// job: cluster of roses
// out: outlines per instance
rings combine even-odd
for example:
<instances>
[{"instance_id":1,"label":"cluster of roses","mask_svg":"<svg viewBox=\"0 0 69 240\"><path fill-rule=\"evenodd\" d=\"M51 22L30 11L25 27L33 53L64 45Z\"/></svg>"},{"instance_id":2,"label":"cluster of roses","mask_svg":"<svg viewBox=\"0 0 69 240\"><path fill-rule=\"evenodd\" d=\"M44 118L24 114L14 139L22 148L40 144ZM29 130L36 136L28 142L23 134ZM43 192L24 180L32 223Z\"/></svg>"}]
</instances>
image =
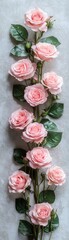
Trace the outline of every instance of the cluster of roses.
<instances>
[{"instance_id":1,"label":"cluster of roses","mask_svg":"<svg viewBox=\"0 0 69 240\"><path fill-rule=\"evenodd\" d=\"M25 109L20 109L11 114L11 116L9 120L10 126L10 128L19 130L23 130L22 134L22 138L25 142L29 142L37 144L33 149L29 150L26 154L26 158L31 168L35 169L48 168L47 172L46 173L46 178L48 181L48 185L57 185L61 186L65 181L66 176L64 172L61 168L57 166L52 166L51 168L52 159L51 157L48 149L41 146L40 145L43 141L44 139L47 135L47 131L44 127L44 125L35 120L35 118L34 114L30 112ZM48 72L43 75L40 83L39 84L37 76L36 74L37 66L35 62L31 62L28 57L27 59L23 59L18 61L12 65L10 70L9 73L20 82L25 81L29 79L35 79L35 84L28 86L25 87L24 94L24 98L30 106L35 107L45 103L47 100L49 92L50 93L56 95L60 93L63 82L63 79L54 72ZM37 32L38 30L43 31L47 31L47 22L50 18L46 13L39 9L35 10L33 10L28 12L25 16L25 24L30 27L33 31ZM52 206L48 203L40 203L35 204L33 209L29 213L32 222L36 225L46 226L51 216ZM57 57L59 53L54 45L47 43L39 42L31 47L33 52L34 58L41 62L48 61L53 59ZM26 173L22 171L16 171L16 172L12 174L9 178L9 192L17 193L21 193L21 192L25 193L26 188L31 184L31 180L30 176Z\"/></svg>"}]
</instances>

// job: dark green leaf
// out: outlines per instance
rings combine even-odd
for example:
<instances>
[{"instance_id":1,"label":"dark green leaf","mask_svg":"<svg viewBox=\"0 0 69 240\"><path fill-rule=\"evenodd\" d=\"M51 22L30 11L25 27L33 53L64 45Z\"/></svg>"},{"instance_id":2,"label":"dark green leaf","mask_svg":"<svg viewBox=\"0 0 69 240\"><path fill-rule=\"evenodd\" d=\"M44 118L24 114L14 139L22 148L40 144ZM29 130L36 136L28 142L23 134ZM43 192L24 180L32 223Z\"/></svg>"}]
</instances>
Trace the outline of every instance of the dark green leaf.
<instances>
[{"instance_id":1,"label":"dark green leaf","mask_svg":"<svg viewBox=\"0 0 69 240\"><path fill-rule=\"evenodd\" d=\"M36 170L32 169L31 167L27 166L24 165L24 166L19 169L20 170L25 172L30 175L31 178L34 179L35 179L36 174Z\"/></svg>"},{"instance_id":2,"label":"dark green leaf","mask_svg":"<svg viewBox=\"0 0 69 240\"><path fill-rule=\"evenodd\" d=\"M18 57L27 57L28 56L28 52L26 50L24 45L20 44L18 45L17 45L11 50L11 54Z\"/></svg>"},{"instance_id":3,"label":"dark green leaf","mask_svg":"<svg viewBox=\"0 0 69 240\"><path fill-rule=\"evenodd\" d=\"M18 229L19 233L25 236L33 235L33 228L32 224L25 220L20 220Z\"/></svg>"},{"instance_id":4,"label":"dark green leaf","mask_svg":"<svg viewBox=\"0 0 69 240\"><path fill-rule=\"evenodd\" d=\"M29 174L30 174L31 168L28 166L24 166L19 169L19 170L27 172Z\"/></svg>"},{"instance_id":5,"label":"dark green leaf","mask_svg":"<svg viewBox=\"0 0 69 240\"><path fill-rule=\"evenodd\" d=\"M60 118L62 116L64 108L64 104L62 103L54 103L50 109L49 113L47 114L53 118Z\"/></svg>"},{"instance_id":6,"label":"dark green leaf","mask_svg":"<svg viewBox=\"0 0 69 240\"><path fill-rule=\"evenodd\" d=\"M41 122L47 130L48 131L57 131L57 127L55 123L49 120L50 119L43 118L41 121Z\"/></svg>"},{"instance_id":7,"label":"dark green leaf","mask_svg":"<svg viewBox=\"0 0 69 240\"><path fill-rule=\"evenodd\" d=\"M49 43L51 44L56 46L56 47L60 45L61 44L57 38L53 36L49 36L51 37L44 38L39 41Z\"/></svg>"},{"instance_id":8,"label":"dark green leaf","mask_svg":"<svg viewBox=\"0 0 69 240\"><path fill-rule=\"evenodd\" d=\"M29 174L30 174L31 168L28 166L22 166L19 170L27 172Z\"/></svg>"},{"instance_id":9,"label":"dark green leaf","mask_svg":"<svg viewBox=\"0 0 69 240\"><path fill-rule=\"evenodd\" d=\"M44 228L44 232L48 233L49 232L54 231L59 225L59 219L57 213L55 218L48 221L48 225L45 227Z\"/></svg>"},{"instance_id":10,"label":"dark green leaf","mask_svg":"<svg viewBox=\"0 0 69 240\"><path fill-rule=\"evenodd\" d=\"M12 24L10 29L10 33L12 37L16 40L20 42L27 40L28 36L28 32L25 27L24 27L21 25L16 24Z\"/></svg>"},{"instance_id":11,"label":"dark green leaf","mask_svg":"<svg viewBox=\"0 0 69 240\"><path fill-rule=\"evenodd\" d=\"M13 157L16 163L21 164L22 164L26 161L23 161L23 157L27 156L26 155L26 151L23 149L19 148L15 148L13 153Z\"/></svg>"},{"instance_id":12,"label":"dark green leaf","mask_svg":"<svg viewBox=\"0 0 69 240\"><path fill-rule=\"evenodd\" d=\"M52 203L55 201L55 194L53 190L47 190L40 192L38 202L39 200L39 203L45 202Z\"/></svg>"},{"instance_id":13,"label":"dark green leaf","mask_svg":"<svg viewBox=\"0 0 69 240\"><path fill-rule=\"evenodd\" d=\"M45 146L51 148L55 147L60 143L62 136L62 132L55 132L49 131L51 132L48 132L47 138L44 139L43 146Z\"/></svg>"},{"instance_id":14,"label":"dark green leaf","mask_svg":"<svg viewBox=\"0 0 69 240\"><path fill-rule=\"evenodd\" d=\"M45 233L49 233L50 231L50 221L49 219L47 226L43 228Z\"/></svg>"},{"instance_id":15,"label":"dark green leaf","mask_svg":"<svg viewBox=\"0 0 69 240\"><path fill-rule=\"evenodd\" d=\"M28 203L26 199L21 198L17 198L15 201L15 206L16 210L20 213L26 213L27 210L28 212Z\"/></svg>"},{"instance_id":16,"label":"dark green leaf","mask_svg":"<svg viewBox=\"0 0 69 240\"><path fill-rule=\"evenodd\" d=\"M25 86L18 84L19 85L16 84L14 85L13 86L13 97L20 101L24 101L24 92Z\"/></svg>"}]
</instances>

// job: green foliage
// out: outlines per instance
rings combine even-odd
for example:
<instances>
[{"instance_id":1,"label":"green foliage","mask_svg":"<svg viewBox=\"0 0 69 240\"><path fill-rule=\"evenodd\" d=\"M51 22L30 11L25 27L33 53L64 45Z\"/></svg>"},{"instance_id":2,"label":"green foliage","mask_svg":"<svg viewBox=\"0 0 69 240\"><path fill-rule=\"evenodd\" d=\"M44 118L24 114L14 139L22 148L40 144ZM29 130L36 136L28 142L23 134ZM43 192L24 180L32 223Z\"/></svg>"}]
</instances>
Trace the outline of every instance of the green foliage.
<instances>
[{"instance_id":1,"label":"green foliage","mask_svg":"<svg viewBox=\"0 0 69 240\"><path fill-rule=\"evenodd\" d=\"M57 119L61 117L63 113L64 108L64 104L63 103L59 103L55 102L57 103L53 103L52 107L51 107L49 112L48 115L53 118Z\"/></svg>"},{"instance_id":2,"label":"green foliage","mask_svg":"<svg viewBox=\"0 0 69 240\"><path fill-rule=\"evenodd\" d=\"M43 38L39 41L49 43L51 44L56 46L56 47L60 45L61 44L57 38L53 36L48 36L50 37Z\"/></svg>"},{"instance_id":3,"label":"green foliage","mask_svg":"<svg viewBox=\"0 0 69 240\"><path fill-rule=\"evenodd\" d=\"M32 179L35 179L36 175L36 170L31 168L30 166L25 166L24 164L24 166L19 169L19 170L24 171L28 174L29 174Z\"/></svg>"},{"instance_id":4,"label":"green foliage","mask_svg":"<svg viewBox=\"0 0 69 240\"><path fill-rule=\"evenodd\" d=\"M15 207L16 209L20 214L25 213L28 211L28 201L25 199L21 198L17 198L15 201Z\"/></svg>"},{"instance_id":5,"label":"green foliage","mask_svg":"<svg viewBox=\"0 0 69 240\"><path fill-rule=\"evenodd\" d=\"M44 140L43 143L44 148L45 146L51 148L55 147L60 143L62 136L62 132L57 132L49 131L47 136Z\"/></svg>"},{"instance_id":6,"label":"green foliage","mask_svg":"<svg viewBox=\"0 0 69 240\"><path fill-rule=\"evenodd\" d=\"M45 202L52 203L55 201L55 194L53 190L45 190L41 192L40 191L39 198L38 199L39 203Z\"/></svg>"},{"instance_id":7,"label":"green foliage","mask_svg":"<svg viewBox=\"0 0 69 240\"><path fill-rule=\"evenodd\" d=\"M21 26L23 25L16 24L12 24L10 30L10 35L17 41L22 42L23 40L23 42L27 40L28 36L28 32L25 27Z\"/></svg>"},{"instance_id":8,"label":"green foliage","mask_svg":"<svg viewBox=\"0 0 69 240\"><path fill-rule=\"evenodd\" d=\"M33 235L33 228L32 224L25 220L20 220L18 230L18 232L24 236L28 236Z\"/></svg>"},{"instance_id":9,"label":"green foliage","mask_svg":"<svg viewBox=\"0 0 69 240\"><path fill-rule=\"evenodd\" d=\"M49 232L54 231L59 225L59 218L56 212L55 215L50 218L52 219L48 221L48 225L45 227L44 228L44 232L48 233Z\"/></svg>"},{"instance_id":10,"label":"green foliage","mask_svg":"<svg viewBox=\"0 0 69 240\"><path fill-rule=\"evenodd\" d=\"M20 57L25 57L23 58L28 57L28 52L26 50L25 45L21 44L16 45L14 48L13 47L10 53L15 56Z\"/></svg>"},{"instance_id":11,"label":"green foliage","mask_svg":"<svg viewBox=\"0 0 69 240\"><path fill-rule=\"evenodd\" d=\"M22 102L24 101L24 92L25 86L24 85L16 84L14 85L13 86L13 97L18 100Z\"/></svg>"},{"instance_id":12,"label":"green foliage","mask_svg":"<svg viewBox=\"0 0 69 240\"><path fill-rule=\"evenodd\" d=\"M13 157L16 163L21 164L25 163L25 160L22 159L26 156L26 151L23 149L19 148L15 148L13 153Z\"/></svg>"},{"instance_id":13,"label":"green foliage","mask_svg":"<svg viewBox=\"0 0 69 240\"><path fill-rule=\"evenodd\" d=\"M53 122L46 118L42 118L41 122L47 130L48 131L56 131L57 129L57 125Z\"/></svg>"}]
</instances>

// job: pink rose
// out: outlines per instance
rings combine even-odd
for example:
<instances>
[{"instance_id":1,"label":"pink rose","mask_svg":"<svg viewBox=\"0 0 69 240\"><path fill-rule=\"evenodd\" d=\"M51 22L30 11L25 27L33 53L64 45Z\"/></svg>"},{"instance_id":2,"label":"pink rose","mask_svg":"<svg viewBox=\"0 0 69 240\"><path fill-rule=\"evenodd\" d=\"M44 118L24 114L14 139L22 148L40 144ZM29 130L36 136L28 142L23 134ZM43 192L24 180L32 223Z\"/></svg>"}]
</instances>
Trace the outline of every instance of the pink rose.
<instances>
[{"instance_id":1,"label":"pink rose","mask_svg":"<svg viewBox=\"0 0 69 240\"><path fill-rule=\"evenodd\" d=\"M34 107L40 104L42 104L46 102L47 100L48 94L46 90L47 89L43 89L45 88L41 85L43 84L38 83L36 84L35 84L31 86L26 87L24 93L24 97L27 102L32 106Z\"/></svg>"},{"instance_id":2,"label":"pink rose","mask_svg":"<svg viewBox=\"0 0 69 240\"><path fill-rule=\"evenodd\" d=\"M55 167L50 167L52 168L48 169L46 174L48 181L48 185L52 185L53 184L57 186L59 185L60 186L64 184L65 182L66 176L63 170L61 170L63 169L57 166L53 166Z\"/></svg>"},{"instance_id":3,"label":"pink rose","mask_svg":"<svg viewBox=\"0 0 69 240\"><path fill-rule=\"evenodd\" d=\"M47 30L47 26L46 22L49 18L48 14L43 11L39 8L35 9L32 9L25 14L25 24L29 27L34 31L37 32L38 30L46 32Z\"/></svg>"},{"instance_id":4,"label":"pink rose","mask_svg":"<svg viewBox=\"0 0 69 240\"><path fill-rule=\"evenodd\" d=\"M35 58L42 61L48 61L53 59L57 57L59 53L57 50L57 49L54 45L47 43L42 43L41 42L37 43L37 44L32 46L32 50L33 48Z\"/></svg>"},{"instance_id":5,"label":"pink rose","mask_svg":"<svg viewBox=\"0 0 69 240\"><path fill-rule=\"evenodd\" d=\"M25 192L25 190L29 185L30 187L31 181L31 177L30 179L29 175L22 171L17 171L13 173L9 178L9 192L12 193L10 192L14 193L18 193Z\"/></svg>"},{"instance_id":6,"label":"pink rose","mask_svg":"<svg viewBox=\"0 0 69 240\"><path fill-rule=\"evenodd\" d=\"M34 148L30 151L29 150L26 154L26 158L30 161L29 162L30 167L35 169L38 168L39 169L40 168L44 168L42 167L46 168L52 165L51 164L52 159L49 152L46 148L40 147L36 147Z\"/></svg>"},{"instance_id":7,"label":"pink rose","mask_svg":"<svg viewBox=\"0 0 69 240\"><path fill-rule=\"evenodd\" d=\"M12 64L11 68L12 69L8 72L19 81L22 81L33 77L35 73L36 68L36 64L31 62L29 59L23 59L16 62L17 63Z\"/></svg>"},{"instance_id":8,"label":"pink rose","mask_svg":"<svg viewBox=\"0 0 69 240\"><path fill-rule=\"evenodd\" d=\"M14 129L18 129L21 130L25 128L28 124L32 122L34 118L33 113L28 112L26 109L22 109L24 110L20 109L18 110L17 110L11 114L11 117L9 118L10 128Z\"/></svg>"},{"instance_id":9,"label":"pink rose","mask_svg":"<svg viewBox=\"0 0 69 240\"><path fill-rule=\"evenodd\" d=\"M33 142L37 143L37 144L42 142L44 140L44 136L45 138L47 136L47 132L43 125L44 124L37 123L39 122L33 122L35 123L30 123L26 128L26 129L22 134L22 139L26 142Z\"/></svg>"},{"instance_id":10,"label":"pink rose","mask_svg":"<svg viewBox=\"0 0 69 240\"><path fill-rule=\"evenodd\" d=\"M48 88L50 93L55 95L60 93L61 92L61 88L63 83L63 78L59 76L54 72L48 72L44 74L41 82L42 82L43 85Z\"/></svg>"},{"instance_id":11,"label":"pink rose","mask_svg":"<svg viewBox=\"0 0 69 240\"><path fill-rule=\"evenodd\" d=\"M46 226L48 224L48 220L51 218L51 214L52 208L50 204L48 203L42 203L38 204L35 204L33 209L29 212L29 215L31 219L31 222L36 225Z\"/></svg>"}]
</instances>

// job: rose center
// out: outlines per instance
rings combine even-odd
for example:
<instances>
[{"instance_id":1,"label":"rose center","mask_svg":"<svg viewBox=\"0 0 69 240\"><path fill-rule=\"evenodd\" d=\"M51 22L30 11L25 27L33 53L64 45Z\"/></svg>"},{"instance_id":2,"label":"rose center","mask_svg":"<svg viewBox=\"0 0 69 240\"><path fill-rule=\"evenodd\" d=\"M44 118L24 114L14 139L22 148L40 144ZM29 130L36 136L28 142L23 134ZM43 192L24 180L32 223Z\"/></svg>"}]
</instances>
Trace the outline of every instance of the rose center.
<instances>
[{"instance_id":1,"label":"rose center","mask_svg":"<svg viewBox=\"0 0 69 240\"><path fill-rule=\"evenodd\" d=\"M51 86L49 85L53 86L53 84L57 84L57 77L56 79L53 75L53 77L50 77L45 80L45 84L49 84L47 85Z\"/></svg>"},{"instance_id":2,"label":"rose center","mask_svg":"<svg viewBox=\"0 0 69 240\"><path fill-rule=\"evenodd\" d=\"M17 123L24 122L26 122L26 115L23 113L19 113L19 115L15 118L17 119L15 119Z\"/></svg>"},{"instance_id":3,"label":"rose center","mask_svg":"<svg viewBox=\"0 0 69 240\"><path fill-rule=\"evenodd\" d=\"M39 161L37 162L43 161L45 156L43 156L45 155L41 153L43 152L36 152L34 155L35 160Z\"/></svg>"},{"instance_id":4,"label":"rose center","mask_svg":"<svg viewBox=\"0 0 69 240\"><path fill-rule=\"evenodd\" d=\"M24 187L26 183L26 179L20 176L18 176L16 180L16 185L20 187L22 187L20 186Z\"/></svg>"},{"instance_id":5,"label":"rose center","mask_svg":"<svg viewBox=\"0 0 69 240\"><path fill-rule=\"evenodd\" d=\"M40 130L39 126L35 126L31 127L31 131L30 129L31 134L37 135L35 134L40 131Z\"/></svg>"},{"instance_id":6,"label":"rose center","mask_svg":"<svg viewBox=\"0 0 69 240\"><path fill-rule=\"evenodd\" d=\"M39 217L43 218L46 217L47 217L47 209L41 209L39 213Z\"/></svg>"},{"instance_id":7,"label":"rose center","mask_svg":"<svg viewBox=\"0 0 69 240\"><path fill-rule=\"evenodd\" d=\"M43 20L42 19L42 15L39 14L41 13L33 13L32 16L32 20L37 21Z\"/></svg>"}]
</instances>

